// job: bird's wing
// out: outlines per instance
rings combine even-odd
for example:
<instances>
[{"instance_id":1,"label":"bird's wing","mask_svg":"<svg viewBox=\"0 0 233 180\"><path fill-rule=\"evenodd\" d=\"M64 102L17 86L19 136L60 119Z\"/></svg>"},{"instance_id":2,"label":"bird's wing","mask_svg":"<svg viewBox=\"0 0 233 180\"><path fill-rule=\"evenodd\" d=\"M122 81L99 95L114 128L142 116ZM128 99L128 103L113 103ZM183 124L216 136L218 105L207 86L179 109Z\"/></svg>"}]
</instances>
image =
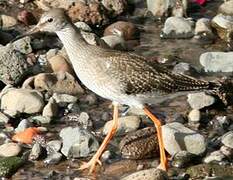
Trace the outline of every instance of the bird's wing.
<instances>
[{"instance_id":1,"label":"bird's wing","mask_svg":"<svg viewBox=\"0 0 233 180\"><path fill-rule=\"evenodd\" d=\"M209 85L207 81L200 80L181 74L176 74L156 63L152 63L148 61L143 57L132 53L119 52L115 51L109 51L109 53L104 53L101 59L104 64L106 73L113 79L120 82L123 90L126 94L139 94L154 93L154 92L162 94L167 94L180 91L189 91L196 90L207 89Z\"/></svg>"}]
</instances>

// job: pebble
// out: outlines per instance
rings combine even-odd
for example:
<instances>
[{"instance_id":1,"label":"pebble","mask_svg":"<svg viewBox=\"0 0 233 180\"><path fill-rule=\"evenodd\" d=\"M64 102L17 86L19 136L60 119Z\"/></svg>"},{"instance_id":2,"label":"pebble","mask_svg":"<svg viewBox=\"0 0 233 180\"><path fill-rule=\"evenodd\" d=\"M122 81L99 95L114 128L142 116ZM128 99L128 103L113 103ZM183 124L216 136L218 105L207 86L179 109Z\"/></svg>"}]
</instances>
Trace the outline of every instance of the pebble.
<instances>
[{"instance_id":1,"label":"pebble","mask_svg":"<svg viewBox=\"0 0 233 180\"><path fill-rule=\"evenodd\" d=\"M174 155L172 162L172 166L178 168L184 168L190 165L195 163L195 161L197 158L197 156L193 154L186 151L182 151L178 152L178 153Z\"/></svg>"},{"instance_id":2,"label":"pebble","mask_svg":"<svg viewBox=\"0 0 233 180\"><path fill-rule=\"evenodd\" d=\"M223 155L221 151L217 150L218 151L215 151L211 153L210 152L210 156L209 154L208 156L204 158L204 162L207 163L215 162L219 162L223 161L223 160L225 157L224 153Z\"/></svg>"},{"instance_id":3,"label":"pebble","mask_svg":"<svg viewBox=\"0 0 233 180\"><path fill-rule=\"evenodd\" d=\"M201 54L200 58L200 62L206 72L233 72L233 52L206 52L202 54Z\"/></svg>"},{"instance_id":4,"label":"pebble","mask_svg":"<svg viewBox=\"0 0 233 180\"><path fill-rule=\"evenodd\" d=\"M233 16L233 1L231 0L227 1L224 2L224 3L219 6L218 12L226 15Z\"/></svg>"},{"instance_id":5,"label":"pebble","mask_svg":"<svg viewBox=\"0 0 233 180\"><path fill-rule=\"evenodd\" d=\"M62 138L63 145L61 151L66 157L78 158L81 157L86 157L91 155L98 149L99 145L99 144L95 137L88 131L84 129L78 127L74 128L70 127L65 127L67 128L63 128L60 133L60 137Z\"/></svg>"},{"instance_id":6,"label":"pebble","mask_svg":"<svg viewBox=\"0 0 233 180\"><path fill-rule=\"evenodd\" d=\"M208 95L204 92L199 92L201 93L192 93L188 94L188 98L187 100L192 109L194 109L198 110L211 105L214 104L215 100L214 96Z\"/></svg>"},{"instance_id":7,"label":"pebble","mask_svg":"<svg viewBox=\"0 0 233 180\"><path fill-rule=\"evenodd\" d=\"M66 94L62 94L54 93L52 97L55 99L56 103L60 104L58 105L65 103L74 103L79 99L75 96L74 96Z\"/></svg>"},{"instance_id":8,"label":"pebble","mask_svg":"<svg viewBox=\"0 0 233 180\"><path fill-rule=\"evenodd\" d=\"M24 119L22 120L21 120L17 127L16 129L15 127L15 132L18 133L16 132L21 132L30 127L31 127L31 123L28 121L30 120Z\"/></svg>"},{"instance_id":9,"label":"pebble","mask_svg":"<svg viewBox=\"0 0 233 180\"><path fill-rule=\"evenodd\" d=\"M124 117L120 117L119 119L119 123L118 128L116 134L117 135L122 135L129 132L137 130L139 128L141 120L140 119L138 116L126 116ZM109 131L113 122L113 120L106 122L103 129L103 134L106 135Z\"/></svg>"},{"instance_id":10,"label":"pebble","mask_svg":"<svg viewBox=\"0 0 233 180\"><path fill-rule=\"evenodd\" d=\"M78 125L83 128L86 129L91 129L93 125L93 123L90 118L88 114L89 113L83 112L82 111L77 119Z\"/></svg>"},{"instance_id":11,"label":"pebble","mask_svg":"<svg viewBox=\"0 0 233 180\"><path fill-rule=\"evenodd\" d=\"M193 37L194 33L193 24L191 21L186 19L182 17L170 17L166 19L164 26L160 35L161 38L189 38Z\"/></svg>"},{"instance_id":12,"label":"pebble","mask_svg":"<svg viewBox=\"0 0 233 180\"><path fill-rule=\"evenodd\" d=\"M7 143L0 146L0 156L6 157L17 156L21 151L21 147L16 143Z\"/></svg>"},{"instance_id":13,"label":"pebble","mask_svg":"<svg viewBox=\"0 0 233 180\"><path fill-rule=\"evenodd\" d=\"M10 118L4 114L5 113L0 112L0 123L7 124L9 122Z\"/></svg>"},{"instance_id":14,"label":"pebble","mask_svg":"<svg viewBox=\"0 0 233 180\"><path fill-rule=\"evenodd\" d=\"M60 150L62 146L62 142L59 140L51 140L53 141L49 141L46 146L47 154L49 154L60 151Z\"/></svg>"},{"instance_id":15,"label":"pebble","mask_svg":"<svg viewBox=\"0 0 233 180\"><path fill-rule=\"evenodd\" d=\"M181 62L176 65L175 66L172 71L172 72L177 73L179 73L187 75L191 75L191 76L197 73L195 68L188 63L182 62Z\"/></svg>"},{"instance_id":16,"label":"pebble","mask_svg":"<svg viewBox=\"0 0 233 180\"><path fill-rule=\"evenodd\" d=\"M230 159L232 159L233 155L233 149L229 147L222 145L224 146L221 146L220 150L222 154L229 158Z\"/></svg>"},{"instance_id":17,"label":"pebble","mask_svg":"<svg viewBox=\"0 0 233 180\"><path fill-rule=\"evenodd\" d=\"M30 42L31 44L31 38L28 36L25 37L13 42L12 45L13 43L13 47L14 49L19 51L24 54L28 54L32 53L32 48Z\"/></svg>"},{"instance_id":18,"label":"pebble","mask_svg":"<svg viewBox=\"0 0 233 180\"><path fill-rule=\"evenodd\" d=\"M26 26L33 25L37 23L37 21L34 15L32 15L34 14L26 10L23 10L19 12L17 16L18 21L19 21L26 25Z\"/></svg>"},{"instance_id":19,"label":"pebble","mask_svg":"<svg viewBox=\"0 0 233 180\"><path fill-rule=\"evenodd\" d=\"M125 177L119 179L122 180L133 180L131 179L136 180L168 180L168 176L167 176L166 172L163 171L159 169L153 168L149 169L147 169L135 172Z\"/></svg>"},{"instance_id":20,"label":"pebble","mask_svg":"<svg viewBox=\"0 0 233 180\"><path fill-rule=\"evenodd\" d=\"M105 42L109 47L113 49L124 50L125 48L125 39L124 41L123 37L116 35L107 35L109 36L105 36L101 38L101 39L105 41Z\"/></svg>"},{"instance_id":21,"label":"pebble","mask_svg":"<svg viewBox=\"0 0 233 180\"><path fill-rule=\"evenodd\" d=\"M182 124L177 122L173 122L162 126L162 128L164 144L166 151L171 155L173 155L183 150L188 151L188 152L193 154L200 155L204 153L206 149L206 147L205 138L200 134L186 127Z\"/></svg>"},{"instance_id":22,"label":"pebble","mask_svg":"<svg viewBox=\"0 0 233 180\"><path fill-rule=\"evenodd\" d=\"M111 151L107 150L106 151L105 150L101 156L101 160L105 162L106 162L110 159L112 155Z\"/></svg>"},{"instance_id":23,"label":"pebble","mask_svg":"<svg viewBox=\"0 0 233 180\"><path fill-rule=\"evenodd\" d=\"M58 152L50 154L49 155L44 161L45 164L52 165L57 164L61 161L62 157L62 154Z\"/></svg>"},{"instance_id":24,"label":"pebble","mask_svg":"<svg viewBox=\"0 0 233 180\"><path fill-rule=\"evenodd\" d=\"M39 116L35 116L31 117L32 121L33 121L39 124L49 124L52 120L52 118L48 116L44 116L38 115Z\"/></svg>"},{"instance_id":25,"label":"pebble","mask_svg":"<svg viewBox=\"0 0 233 180\"><path fill-rule=\"evenodd\" d=\"M198 123L199 122L201 118L201 114L200 110L194 109L190 111L188 115L188 118L190 122L194 123Z\"/></svg>"},{"instance_id":26,"label":"pebble","mask_svg":"<svg viewBox=\"0 0 233 180\"><path fill-rule=\"evenodd\" d=\"M16 25L17 23L17 21L14 17L3 14L1 16L0 14L0 19L1 23L0 21L0 27L4 29L5 27L5 29L10 28Z\"/></svg>"},{"instance_id":27,"label":"pebble","mask_svg":"<svg viewBox=\"0 0 233 180\"><path fill-rule=\"evenodd\" d=\"M81 34L84 39L85 39L88 44L93 45L97 45L99 46L108 48L108 46L105 42L105 41L101 39L94 33L84 32L86 31L81 31Z\"/></svg>"},{"instance_id":28,"label":"pebble","mask_svg":"<svg viewBox=\"0 0 233 180\"><path fill-rule=\"evenodd\" d=\"M58 106L53 98L51 97L48 102L47 105L46 104L42 112L42 116L49 117L56 117L58 113Z\"/></svg>"},{"instance_id":29,"label":"pebble","mask_svg":"<svg viewBox=\"0 0 233 180\"><path fill-rule=\"evenodd\" d=\"M111 11L111 15L114 17L123 13L125 9L126 11L127 7L127 1L125 0L102 0L101 2L105 9L107 9L110 13Z\"/></svg>"},{"instance_id":30,"label":"pebble","mask_svg":"<svg viewBox=\"0 0 233 180\"><path fill-rule=\"evenodd\" d=\"M44 106L44 103L43 96L39 91L27 89L22 89L11 88L4 90L1 94L1 108L6 114L13 115L13 116L19 113L21 113L32 114L41 112Z\"/></svg>"},{"instance_id":31,"label":"pebble","mask_svg":"<svg viewBox=\"0 0 233 180\"><path fill-rule=\"evenodd\" d=\"M76 22L75 25L76 27L83 31L88 32L92 32L92 30L90 26L84 22L78 21L80 22Z\"/></svg>"},{"instance_id":32,"label":"pebble","mask_svg":"<svg viewBox=\"0 0 233 180\"><path fill-rule=\"evenodd\" d=\"M222 136L221 141L224 145L228 147L233 148L233 131L230 131L228 132Z\"/></svg>"},{"instance_id":33,"label":"pebble","mask_svg":"<svg viewBox=\"0 0 233 180\"><path fill-rule=\"evenodd\" d=\"M35 161L33 160L37 160L41 154L42 152L42 148L40 144L39 143L35 143L32 147L31 151L29 155L29 159Z\"/></svg>"}]
</instances>

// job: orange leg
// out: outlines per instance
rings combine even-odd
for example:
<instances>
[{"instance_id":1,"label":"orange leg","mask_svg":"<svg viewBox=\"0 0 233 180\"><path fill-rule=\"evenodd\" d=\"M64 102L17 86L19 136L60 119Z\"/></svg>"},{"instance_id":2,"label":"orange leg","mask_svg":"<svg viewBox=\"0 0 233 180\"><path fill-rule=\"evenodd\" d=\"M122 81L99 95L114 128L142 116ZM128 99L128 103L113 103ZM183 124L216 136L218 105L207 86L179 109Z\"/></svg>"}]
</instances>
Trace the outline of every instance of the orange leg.
<instances>
[{"instance_id":1,"label":"orange leg","mask_svg":"<svg viewBox=\"0 0 233 180\"><path fill-rule=\"evenodd\" d=\"M157 135L159 144L160 154L160 163L159 168L166 171L167 169L167 160L165 152L163 140L162 136L161 123L149 110L148 108L144 107L143 109L145 114L153 121L157 131Z\"/></svg>"},{"instance_id":2,"label":"orange leg","mask_svg":"<svg viewBox=\"0 0 233 180\"><path fill-rule=\"evenodd\" d=\"M92 158L88 163L84 163L79 169L79 170L88 169L89 167L89 173L92 173L95 169L97 162L100 166L101 164L101 163L99 159L109 142L112 138L116 132L116 131L118 127L118 106L117 104L113 104L114 108L113 113L113 121L112 126L101 145L95 154Z\"/></svg>"}]
</instances>

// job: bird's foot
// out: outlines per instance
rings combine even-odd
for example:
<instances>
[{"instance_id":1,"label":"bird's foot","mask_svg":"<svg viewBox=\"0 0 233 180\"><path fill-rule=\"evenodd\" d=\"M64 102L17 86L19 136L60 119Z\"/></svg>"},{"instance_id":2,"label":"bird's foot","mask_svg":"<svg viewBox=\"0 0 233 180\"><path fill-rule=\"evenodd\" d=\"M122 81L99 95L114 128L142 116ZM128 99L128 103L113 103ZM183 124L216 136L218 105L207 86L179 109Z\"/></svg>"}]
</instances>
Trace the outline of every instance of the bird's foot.
<instances>
[{"instance_id":1,"label":"bird's foot","mask_svg":"<svg viewBox=\"0 0 233 180\"><path fill-rule=\"evenodd\" d=\"M78 170L90 169L89 170L89 174L93 173L95 171L97 163L98 164L101 166L102 164L100 160L94 156L93 156L91 160L88 162L84 162Z\"/></svg>"},{"instance_id":2,"label":"bird's foot","mask_svg":"<svg viewBox=\"0 0 233 180\"><path fill-rule=\"evenodd\" d=\"M163 170L163 171L167 171L168 166L167 159L166 160L160 163L157 168Z\"/></svg>"}]
</instances>

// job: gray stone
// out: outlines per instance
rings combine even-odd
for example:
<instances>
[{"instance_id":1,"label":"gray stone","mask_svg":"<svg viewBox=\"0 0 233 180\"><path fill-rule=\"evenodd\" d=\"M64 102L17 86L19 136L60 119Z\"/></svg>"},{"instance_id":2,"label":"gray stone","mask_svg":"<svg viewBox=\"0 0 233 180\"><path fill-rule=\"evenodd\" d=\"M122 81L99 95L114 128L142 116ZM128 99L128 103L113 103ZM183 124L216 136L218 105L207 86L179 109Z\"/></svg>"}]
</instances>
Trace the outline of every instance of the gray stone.
<instances>
[{"instance_id":1,"label":"gray stone","mask_svg":"<svg viewBox=\"0 0 233 180\"><path fill-rule=\"evenodd\" d=\"M192 108L192 109L196 109L198 110L211 105L214 104L215 100L216 99L212 96L208 95L203 92L199 92L201 93L192 93L188 94L188 98L187 100L189 104Z\"/></svg>"},{"instance_id":2,"label":"gray stone","mask_svg":"<svg viewBox=\"0 0 233 180\"><path fill-rule=\"evenodd\" d=\"M29 159L32 160L37 160L41 154L42 152L42 148L40 144L39 143L35 143L32 147L31 151L29 155Z\"/></svg>"},{"instance_id":3,"label":"gray stone","mask_svg":"<svg viewBox=\"0 0 233 180\"><path fill-rule=\"evenodd\" d=\"M49 117L53 117L57 116L58 110L58 106L53 98L51 97L48 102L47 105L46 104L42 112L42 116Z\"/></svg>"},{"instance_id":4,"label":"gray stone","mask_svg":"<svg viewBox=\"0 0 233 180\"><path fill-rule=\"evenodd\" d=\"M206 72L233 72L233 52L207 52L202 54L201 54L200 58L200 62Z\"/></svg>"},{"instance_id":5,"label":"gray stone","mask_svg":"<svg viewBox=\"0 0 233 180\"><path fill-rule=\"evenodd\" d=\"M159 169L153 168L149 169L147 169L135 172L125 177L119 179L122 180L168 180L168 177L166 172Z\"/></svg>"},{"instance_id":6,"label":"gray stone","mask_svg":"<svg viewBox=\"0 0 233 180\"><path fill-rule=\"evenodd\" d=\"M201 114L200 110L194 109L190 111L188 117L189 121L194 122L192 123L196 123L199 122L201 118Z\"/></svg>"},{"instance_id":7,"label":"gray stone","mask_svg":"<svg viewBox=\"0 0 233 180\"><path fill-rule=\"evenodd\" d=\"M0 123L5 123L3 124L9 123L7 122L11 119L9 117L4 114L5 113L0 112Z\"/></svg>"},{"instance_id":8,"label":"gray stone","mask_svg":"<svg viewBox=\"0 0 233 180\"><path fill-rule=\"evenodd\" d=\"M233 131L230 131L228 132L222 136L221 141L224 145L228 147L233 148Z\"/></svg>"},{"instance_id":9,"label":"gray stone","mask_svg":"<svg viewBox=\"0 0 233 180\"><path fill-rule=\"evenodd\" d=\"M31 118L32 120L33 121L34 121L40 124L49 124L51 122L52 118L48 116L44 116L38 115L39 116L35 116Z\"/></svg>"},{"instance_id":10,"label":"gray stone","mask_svg":"<svg viewBox=\"0 0 233 180\"><path fill-rule=\"evenodd\" d=\"M174 74L175 73L179 73L189 75L193 75L195 72L196 74L196 72L195 68L190 65L189 63L181 62L176 65L175 66L173 69Z\"/></svg>"},{"instance_id":11,"label":"gray stone","mask_svg":"<svg viewBox=\"0 0 233 180\"><path fill-rule=\"evenodd\" d=\"M63 144L61 151L66 157L74 157L72 158L86 157L91 155L98 149L99 145L99 144L95 137L88 131L84 129L78 127L74 128L70 127L65 127L67 128L62 129L60 133L60 137L62 138Z\"/></svg>"},{"instance_id":12,"label":"gray stone","mask_svg":"<svg viewBox=\"0 0 233 180\"><path fill-rule=\"evenodd\" d=\"M109 36L105 36L100 39L104 40L107 45L113 49L125 49L125 41L123 37L116 35L107 35Z\"/></svg>"},{"instance_id":13,"label":"gray stone","mask_svg":"<svg viewBox=\"0 0 233 180\"><path fill-rule=\"evenodd\" d=\"M123 117L120 117L119 119L119 123L118 128L116 134L117 135L122 135L129 132L134 131L138 129L140 125L140 121L141 122L139 117L137 116L127 116ZM113 120L109 121L104 125L103 131L103 134L106 135L109 131L113 122Z\"/></svg>"},{"instance_id":14,"label":"gray stone","mask_svg":"<svg viewBox=\"0 0 233 180\"><path fill-rule=\"evenodd\" d=\"M164 26L160 35L161 38L191 38L194 34L193 23L189 20L186 19L182 17L170 17L166 19Z\"/></svg>"},{"instance_id":15,"label":"gray stone","mask_svg":"<svg viewBox=\"0 0 233 180\"><path fill-rule=\"evenodd\" d=\"M0 156L7 157L16 156L20 153L21 149L21 147L16 143L7 143L0 146Z\"/></svg>"},{"instance_id":16,"label":"gray stone","mask_svg":"<svg viewBox=\"0 0 233 180\"><path fill-rule=\"evenodd\" d=\"M93 124L90 118L89 119L89 115L85 112L81 112L78 118L77 119L79 126L80 126L85 129L91 129L93 125Z\"/></svg>"},{"instance_id":17,"label":"gray stone","mask_svg":"<svg viewBox=\"0 0 233 180\"><path fill-rule=\"evenodd\" d=\"M79 99L75 96L74 96L66 94L60 94L54 93L52 97L53 97L56 102L56 103L60 104L67 103L74 103Z\"/></svg>"},{"instance_id":18,"label":"gray stone","mask_svg":"<svg viewBox=\"0 0 233 180\"><path fill-rule=\"evenodd\" d=\"M224 156L221 151L217 150L219 151L215 151L211 153L211 154L206 157L205 156L204 162L206 163L210 163L214 161L220 162L221 161L225 158L225 154Z\"/></svg>"},{"instance_id":19,"label":"gray stone","mask_svg":"<svg viewBox=\"0 0 233 180\"><path fill-rule=\"evenodd\" d=\"M193 154L200 155L205 152L206 148L206 145L204 137L200 134L186 127L182 124L177 122L172 122L174 123L170 123L163 126L162 127L163 136L164 144L166 150L169 154L173 155L179 152L180 151L185 150Z\"/></svg>"},{"instance_id":20,"label":"gray stone","mask_svg":"<svg viewBox=\"0 0 233 180\"><path fill-rule=\"evenodd\" d=\"M78 21L80 22L76 22L75 25L76 27L83 31L88 32L92 32L92 30L89 25L84 22Z\"/></svg>"},{"instance_id":21,"label":"gray stone","mask_svg":"<svg viewBox=\"0 0 233 180\"><path fill-rule=\"evenodd\" d=\"M2 29L6 29L11 28L17 24L17 21L14 17L3 14L1 14L0 17L0 26Z\"/></svg>"},{"instance_id":22,"label":"gray stone","mask_svg":"<svg viewBox=\"0 0 233 180\"><path fill-rule=\"evenodd\" d=\"M32 52L32 48L30 42L31 44L31 38L28 36L25 37L13 42L13 45L14 49L15 49L24 54L28 54Z\"/></svg>"},{"instance_id":23,"label":"gray stone","mask_svg":"<svg viewBox=\"0 0 233 180\"><path fill-rule=\"evenodd\" d=\"M60 151L62 144L63 143L59 140L51 140L53 141L49 141L46 146L47 154L51 154L51 153Z\"/></svg>"},{"instance_id":24,"label":"gray stone","mask_svg":"<svg viewBox=\"0 0 233 180\"><path fill-rule=\"evenodd\" d=\"M53 153L48 156L44 161L45 164L49 164L49 165L53 164L57 164L61 161L62 157L62 154L58 152L54 153Z\"/></svg>"},{"instance_id":25,"label":"gray stone","mask_svg":"<svg viewBox=\"0 0 233 180\"><path fill-rule=\"evenodd\" d=\"M29 70L29 64L28 64L24 55L18 51L14 49L12 44L9 44L9 45L2 47L0 47L0 67L1 65L0 72L0 80L4 82L6 84L16 84L20 82L28 72Z\"/></svg>"},{"instance_id":26,"label":"gray stone","mask_svg":"<svg viewBox=\"0 0 233 180\"><path fill-rule=\"evenodd\" d=\"M219 12L223 14L233 16L233 0L230 0L226 1L220 6L219 7Z\"/></svg>"},{"instance_id":27,"label":"gray stone","mask_svg":"<svg viewBox=\"0 0 233 180\"><path fill-rule=\"evenodd\" d=\"M23 121L22 119L15 130L15 132L21 132L30 127L31 127L31 123L26 119L23 119Z\"/></svg>"},{"instance_id":28,"label":"gray stone","mask_svg":"<svg viewBox=\"0 0 233 180\"><path fill-rule=\"evenodd\" d=\"M231 159L233 156L233 149L229 147L222 145L224 146L221 146L220 150L222 154L223 154L227 157Z\"/></svg>"}]
</instances>

